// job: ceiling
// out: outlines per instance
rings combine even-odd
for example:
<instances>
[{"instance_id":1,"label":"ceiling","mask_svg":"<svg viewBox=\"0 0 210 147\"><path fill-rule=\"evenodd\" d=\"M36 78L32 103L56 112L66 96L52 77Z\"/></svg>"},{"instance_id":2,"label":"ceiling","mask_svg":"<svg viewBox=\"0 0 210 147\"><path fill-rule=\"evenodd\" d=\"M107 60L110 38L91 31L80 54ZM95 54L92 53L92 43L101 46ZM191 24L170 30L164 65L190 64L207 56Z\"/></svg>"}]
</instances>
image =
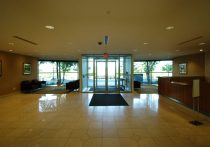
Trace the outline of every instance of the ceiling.
<instances>
[{"instance_id":1,"label":"ceiling","mask_svg":"<svg viewBox=\"0 0 210 147\"><path fill-rule=\"evenodd\" d=\"M0 50L3 51L26 55L37 57L41 59L51 59L72 60L79 59L81 54L101 54L105 53L112 54L132 54L135 60L158 60L171 59L178 56L196 53L202 48L204 52L210 49L210 0L123 0L119 1L115 0L37 0L1 0L0 11ZM103 43L99 46L98 42L103 42L105 34L110 37L107 46ZM17 36L36 43L36 45L30 43L13 37ZM45 29L46 25L55 26L54 30ZM175 29L165 30L167 26L173 26ZM206 43L202 45L198 44Z\"/></svg>"}]
</instances>

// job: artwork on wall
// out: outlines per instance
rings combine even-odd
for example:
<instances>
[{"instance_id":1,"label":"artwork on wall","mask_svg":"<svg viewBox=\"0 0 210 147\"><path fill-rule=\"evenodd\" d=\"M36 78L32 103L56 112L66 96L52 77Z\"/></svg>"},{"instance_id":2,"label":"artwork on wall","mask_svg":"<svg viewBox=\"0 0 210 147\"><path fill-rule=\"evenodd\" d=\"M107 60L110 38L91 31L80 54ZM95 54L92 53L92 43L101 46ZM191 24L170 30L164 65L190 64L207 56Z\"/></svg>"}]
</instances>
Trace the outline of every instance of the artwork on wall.
<instances>
[{"instance_id":1,"label":"artwork on wall","mask_svg":"<svg viewBox=\"0 0 210 147\"><path fill-rule=\"evenodd\" d=\"M0 59L0 78L2 75L2 61Z\"/></svg>"},{"instance_id":2,"label":"artwork on wall","mask_svg":"<svg viewBox=\"0 0 210 147\"><path fill-rule=\"evenodd\" d=\"M25 63L23 65L23 72L25 75L30 74L31 74L31 64Z\"/></svg>"},{"instance_id":3,"label":"artwork on wall","mask_svg":"<svg viewBox=\"0 0 210 147\"><path fill-rule=\"evenodd\" d=\"M187 74L187 63L182 63L180 64L179 65L179 74Z\"/></svg>"}]
</instances>

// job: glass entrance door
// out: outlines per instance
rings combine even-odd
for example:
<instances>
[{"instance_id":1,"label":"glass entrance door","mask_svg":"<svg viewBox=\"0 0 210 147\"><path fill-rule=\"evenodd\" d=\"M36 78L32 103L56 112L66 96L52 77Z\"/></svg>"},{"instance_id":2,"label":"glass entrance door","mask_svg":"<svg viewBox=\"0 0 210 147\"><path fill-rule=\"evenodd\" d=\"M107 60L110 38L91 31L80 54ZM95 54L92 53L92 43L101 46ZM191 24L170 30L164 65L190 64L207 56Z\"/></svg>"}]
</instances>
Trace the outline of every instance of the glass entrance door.
<instances>
[{"instance_id":1,"label":"glass entrance door","mask_svg":"<svg viewBox=\"0 0 210 147\"><path fill-rule=\"evenodd\" d=\"M95 59L95 92L105 92L103 93L110 92L119 92L119 87L118 83L119 83L118 79L119 75L117 74L119 74L118 70L119 66L119 60L117 59L107 59L101 58L103 59L98 58L100 59Z\"/></svg>"},{"instance_id":2,"label":"glass entrance door","mask_svg":"<svg viewBox=\"0 0 210 147\"><path fill-rule=\"evenodd\" d=\"M108 83L107 88L108 88L108 92L119 92L119 86L118 82L119 83L118 79L119 75L119 60L117 59L108 59L107 68L107 76L108 74L107 79Z\"/></svg>"},{"instance_id":3,"label":"glass entrance door","mask_svg":"<svg viewBox=\"0 0 210 147\"><path fill-rule=\"evenodd\" d=\"M106 74L107 76L106 72L107 74L106 68L107 64L106 66L106 60L104 59L96 59L95 62L95 92L106 92L107 90L107 86L106 86L107 81Z\"/></svg>"}]
</instances>

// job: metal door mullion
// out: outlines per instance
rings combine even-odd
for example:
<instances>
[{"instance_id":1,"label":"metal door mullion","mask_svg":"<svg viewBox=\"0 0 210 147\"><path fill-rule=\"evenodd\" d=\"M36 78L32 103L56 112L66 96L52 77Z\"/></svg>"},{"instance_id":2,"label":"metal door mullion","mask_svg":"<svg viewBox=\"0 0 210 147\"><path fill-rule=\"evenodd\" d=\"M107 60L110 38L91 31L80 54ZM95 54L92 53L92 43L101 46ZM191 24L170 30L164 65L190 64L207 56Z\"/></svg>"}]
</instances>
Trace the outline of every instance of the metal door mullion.
<instances>
[{"instance_id":1,"label":"metal door mullion","mask_svg":"<svg viewBox=\"0 0 210 147\"><path fill-rule=\"evenodd\" d=\"M108 59L105 59L105 93L108 93Z\"/></svg>"},{"instance_id":2,"label":"metal door mullion","mask_svg":"<svg viewBox=\"0 0 210 147\"><path fill-rule=\"evenodd\" d=\"M93 59L93 92L95 92L95 88L96 84L95 81L96 83L96 68L95 70L96 66L95 64L96 64L95 56Z\"/></svg>"},{"instance_id":3,"label":"metal door mullion","mask_svg":"<svg viewBox=\"0 0 210 147\"><path fill-rule=\"evenodd\" d=\"M89 86L89 81L88 83L89 77L88 69L89 63L89 59L87 57L87 62L86 66L87 64L86 68L87 78L87 90Z\"/></svg>"},{"instance_id":4,"label":"metal door mullion","mask_svg":"<svg viewBox=\"0 0 210 147\"><path fill-rule=\"evenodd\" d=\"M120 94L120 55L118 58L118 91Z\"/></svg>"},{"instance_id":5,"label":"metal door mullion","mask_svg":"<svg viewBox=\"0 0 210 147\"><path fill-rule=\"evenodd\" d=\"M117 71L116 68L116 58L115 61L115 88L117 88L116 84L117 86L117 83L116 76L117 78L116 74L117 76L116 71Z\"/></svg>"}]
</instances>

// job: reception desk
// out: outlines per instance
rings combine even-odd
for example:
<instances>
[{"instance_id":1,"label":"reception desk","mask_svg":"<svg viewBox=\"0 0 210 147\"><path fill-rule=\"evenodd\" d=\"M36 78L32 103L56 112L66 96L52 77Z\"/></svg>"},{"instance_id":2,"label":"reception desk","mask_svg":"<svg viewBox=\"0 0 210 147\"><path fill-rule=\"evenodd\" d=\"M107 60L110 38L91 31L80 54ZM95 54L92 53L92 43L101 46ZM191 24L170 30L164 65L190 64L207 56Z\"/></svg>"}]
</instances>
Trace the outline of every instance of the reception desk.
<instances>
[{"instance_id":1,"label":"reception desk","mask_svg":"<svg viewBox=\"0 0 210 147\"><path fill-rule=\"evenodd\" d=\"M210 83L206 83L205 81L205 77L159 77L158 80L158 92L159 94L169 98L171 98L179 102L188 107L192 108L193 104L192 90L193 88L193 80L195 79L199 79L200 81L200 101L199 108L200 106L200 111L209 115L210 113L210 96L209 92L210 88Z\"/></svg>"}]
</instances>

